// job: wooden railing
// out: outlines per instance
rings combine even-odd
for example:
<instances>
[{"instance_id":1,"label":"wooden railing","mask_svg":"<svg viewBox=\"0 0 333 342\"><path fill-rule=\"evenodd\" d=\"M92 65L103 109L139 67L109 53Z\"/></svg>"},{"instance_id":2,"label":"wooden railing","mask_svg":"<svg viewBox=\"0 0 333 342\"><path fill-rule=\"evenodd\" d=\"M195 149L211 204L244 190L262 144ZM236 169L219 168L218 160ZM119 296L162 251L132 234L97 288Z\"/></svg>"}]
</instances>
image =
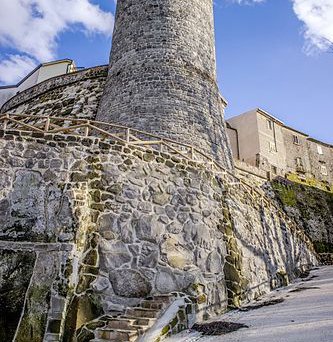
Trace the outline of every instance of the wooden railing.
<instances>
[{"instance_id":1,"label":"wooden railing","mask_svg":"<svg viewBox=\"0 0 333 342\"><path fill-rule=\"evenodd\" d=\"M17 114L2 114L0 117L0 129L6 131L10 130L29 131L38 132L44 134L67 134L76 135L82 137L96 136L140 148L150 149L176 156L182 159L195 162L213 171L225 181L237 188L243 190L255 201L263 206L273 209L286 221L291 228L302 234L295 221L292 219L267 196L261 188L256 188L248 184L244 179L237 177L234 173L227 169L207 154L193 146L179 142L153 134L120 125L90 120L65 117L53 117L33 115ZM305 236L304 240L312 246L309 238Z\"/></svg>"}]
</instances>

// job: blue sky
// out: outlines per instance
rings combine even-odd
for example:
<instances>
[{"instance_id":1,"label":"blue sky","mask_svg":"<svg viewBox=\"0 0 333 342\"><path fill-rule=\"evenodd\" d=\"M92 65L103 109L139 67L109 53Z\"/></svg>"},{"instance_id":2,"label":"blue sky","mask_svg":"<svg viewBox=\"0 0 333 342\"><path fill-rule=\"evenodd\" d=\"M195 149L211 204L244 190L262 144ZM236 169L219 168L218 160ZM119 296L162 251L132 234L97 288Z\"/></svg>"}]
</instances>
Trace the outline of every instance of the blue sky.
<instances>
[{"instance_id":1,"label":"blue sky","mask_svg":"<svg viewBox=\"0 0 333 342\"><path fill-rule=\"evenodd\" d=\"M221 92L229 103L226 118L260 106L287 124L329 143L333 143L333 52L329 53L328 40L333 41L333 0L215 0L215 11L218 78ZM115 0L0 0L0 84L13 83L41 61L64 58L73 58L78 66L85 67L103 64L108 62Z\"/></svg>"}]
</instances>

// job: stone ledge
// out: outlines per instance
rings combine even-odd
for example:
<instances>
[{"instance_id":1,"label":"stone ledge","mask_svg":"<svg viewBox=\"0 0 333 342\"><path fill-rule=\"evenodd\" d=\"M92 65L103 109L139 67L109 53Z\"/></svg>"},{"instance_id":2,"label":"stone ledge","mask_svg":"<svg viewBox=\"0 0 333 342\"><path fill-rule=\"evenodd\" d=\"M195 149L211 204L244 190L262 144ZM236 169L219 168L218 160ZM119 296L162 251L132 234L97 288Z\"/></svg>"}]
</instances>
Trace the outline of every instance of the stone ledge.
<instances>
[{"instance_id":1,"label":"stone ledge","mask_svg":"<svg viewBox=\"0 0 333 342\"><path fill-rule=\"evenodd\" d=\"M9 250L23 250L44 251L72 251L74 248L74 244L66 243L37 243L25 242L5 241L0 241L0 250L4 249Z\"/></svg>"}]
</instances>

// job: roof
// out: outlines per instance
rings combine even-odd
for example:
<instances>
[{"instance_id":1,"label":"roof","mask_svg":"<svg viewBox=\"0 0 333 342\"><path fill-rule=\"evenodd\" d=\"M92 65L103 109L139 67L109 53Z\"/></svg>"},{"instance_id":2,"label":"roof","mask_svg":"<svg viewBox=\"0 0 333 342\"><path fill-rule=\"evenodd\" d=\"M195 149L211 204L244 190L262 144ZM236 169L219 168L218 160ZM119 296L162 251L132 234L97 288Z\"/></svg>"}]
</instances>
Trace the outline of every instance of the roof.
<instances>
[{"instance_id":1,"label":"roof","mask_svg":"<svg viewBox=\"0 0 333 342\"><path fill-rule=\"evenodd\" d=\"M330 148L333 148L333 145L328 143L323 142L311 137L309 137L308 140L312 142L314 142L318 144L320 144Z\"/></svg>"},{"instance_id":2,"label":"roof","mask_svg":"<svg viewBox=\"0 0 333 342\"><path fill-rule=\"evenodd\" d=\"M280 120L274 116L270 114L266 111L260 108L255 108L257 109L253 110L260 114L266 117L267 117L273 121L279 124L284 126L284 123Z\"/></svg>"}]
</instances>

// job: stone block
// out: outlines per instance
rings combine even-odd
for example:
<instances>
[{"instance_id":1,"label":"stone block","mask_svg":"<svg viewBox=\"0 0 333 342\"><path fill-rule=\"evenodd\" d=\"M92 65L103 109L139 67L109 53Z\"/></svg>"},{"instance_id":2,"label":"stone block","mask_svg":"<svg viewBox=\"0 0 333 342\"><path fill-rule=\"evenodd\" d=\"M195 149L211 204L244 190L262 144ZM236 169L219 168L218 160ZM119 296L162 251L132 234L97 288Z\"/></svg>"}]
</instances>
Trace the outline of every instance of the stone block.
<instances>
[{"instance_id":1,"label":"stone block","mask_svg":"<svg viewBox=\"0 0 333 342\"><path fill-rule=\"evenodd\" d=\"M150 293L152 288L150 283L147 278L142 275L139 271L130 269L123 269L119 270L115 270L110 272L110 279L114 292L119 296L131 298L138 298L147 297Z\"/></svg>"}]
</instances>

